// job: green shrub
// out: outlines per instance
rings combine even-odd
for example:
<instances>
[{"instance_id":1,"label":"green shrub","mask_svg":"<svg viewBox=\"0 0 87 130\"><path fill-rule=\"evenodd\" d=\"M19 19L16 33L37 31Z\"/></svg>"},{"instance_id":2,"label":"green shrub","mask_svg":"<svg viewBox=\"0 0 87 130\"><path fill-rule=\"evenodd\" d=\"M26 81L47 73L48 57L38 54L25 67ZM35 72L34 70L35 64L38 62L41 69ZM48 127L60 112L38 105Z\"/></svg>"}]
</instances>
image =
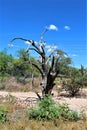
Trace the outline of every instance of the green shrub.
<instances>
[{"instance_id":1,"label":"green shrub","mask_svg":"<svg viewBox=\"0 0 87 130\"><path fill-rule=\"evenodd\" d=\"M46 96L45 98L38 102L38 107L36 108L31 108L29 111L29 118L32 119L45 120L50 120L55 118L56 116L56 119L58 115L59 116L57 109L54 104L51 98L49 97L51 96Z\"/></svg>"},{"instance_id":2,"label":"green shrub","mask_svg":"<svg viewBox=\"0 0 87 130\"><path fill-rule=\"evenodd\" d=\"M43 100L39 101L38 106L39 107L34 108L34 107L30 109L29 109L28 113L29 111L29 119L44 120L49 120L60 119L69 120L73 120L77 121L79 119L78 112L76 111L70 110L67 104L60 105L60 104L57 106L56 106L50 96L46 96Z\"/></svg>"}]
</instances>

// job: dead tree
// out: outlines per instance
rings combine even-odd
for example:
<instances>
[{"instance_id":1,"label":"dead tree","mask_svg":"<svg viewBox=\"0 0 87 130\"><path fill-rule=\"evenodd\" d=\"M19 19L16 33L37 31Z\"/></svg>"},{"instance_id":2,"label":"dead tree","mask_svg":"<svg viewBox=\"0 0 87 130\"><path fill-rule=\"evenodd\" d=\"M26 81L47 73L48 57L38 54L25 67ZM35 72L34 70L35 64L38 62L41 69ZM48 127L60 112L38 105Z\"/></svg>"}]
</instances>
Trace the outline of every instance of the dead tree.
<instances>
[{"instance_id":1,"label":"dead tree","mask_svg":"<svg viewBox=\"0 0 87 130\"><path fill-rule=\"evenodd\" d=\"M40 38L40 39L39 43L37 43L33 40L31 40L23 38L16 38L12 39L11 44L12 46L13 42L13 41L18 40L22 40L28 43L29 46L28 47L26 51L26 53L30 53L30 51L36 52L39 56L40 58L38 62L39 62L39 65L38 65L34 63L29 59L30 60L26 62L28 62L33 66L40 72L42 79L41 83L40 83L42 90L42 94L43 96L47 94L51 94L53 88L55 84L55 82L54 84L55 79L59 73L60 71L61 63L65 57L65 53L63 51L56 49L54 49L50 47L51 51L49 55L47 55L47 52L45 42L44 43L43 38L44 34L49 30L47 29L45 29L45 30L42 34Z\"/></svg>"}]
</instances>

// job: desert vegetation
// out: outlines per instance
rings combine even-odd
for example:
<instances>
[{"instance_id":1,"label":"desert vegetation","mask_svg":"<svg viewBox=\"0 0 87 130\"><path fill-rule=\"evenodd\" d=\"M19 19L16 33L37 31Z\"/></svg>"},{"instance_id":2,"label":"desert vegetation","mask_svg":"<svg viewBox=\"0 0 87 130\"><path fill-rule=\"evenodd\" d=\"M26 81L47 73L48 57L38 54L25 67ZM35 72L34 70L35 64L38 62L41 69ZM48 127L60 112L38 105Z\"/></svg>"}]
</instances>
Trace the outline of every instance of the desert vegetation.
<instances>
[{"instance_id":1,"label":"desert vegetation","mask_svg":"<svg viewBox=\"0 0 87 130\"><path fill-rule=\"evenodd\" d=\"M8 94L8 95L0 100L0 129L3 130L13 130L11 129L20 130L27 130L25 129L34 130L39 130L44 129L49 130L47 129L58 130L63 130L67 129L71 130L75 129L78 130L82 130L80 129L86 130L87 128L87 119L85 113L85 111L80 111L80 112L72 110L69 108L68 104L59 104L55 105L55 104L51 97L48 95L42 100L40 101L39 99L36 106L28 107L27 108L22 106L17 103L17 99L13 96L10 94Z\"/></svg>"}]
</instances>

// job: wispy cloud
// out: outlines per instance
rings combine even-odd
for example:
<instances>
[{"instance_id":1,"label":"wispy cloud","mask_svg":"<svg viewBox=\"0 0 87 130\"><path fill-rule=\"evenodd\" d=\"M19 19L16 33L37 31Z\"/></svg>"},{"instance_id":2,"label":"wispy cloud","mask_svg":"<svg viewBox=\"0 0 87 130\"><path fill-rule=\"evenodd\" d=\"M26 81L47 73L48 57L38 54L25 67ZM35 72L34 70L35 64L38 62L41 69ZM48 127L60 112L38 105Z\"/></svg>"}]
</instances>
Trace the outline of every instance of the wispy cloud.
<instances>
[{"instance_id":1,"label":"wispy cloud","mask_svg":"<svg viewBox=\"0 0 87 130\"><path fill-rule=\"evenodd\" d=\"M79 55L75 54L72 54L73 57L77 57Z\"/></svg>"},{"instance_id":2,"label":"wispy cloud","mask_svg":"<svg viewBox=\"0 0 87 130\"><path fill-rule=\"evenodd\" d=\"M71 30L70 26L66 25L64 27L65 30Z\"/></svg>"},{"instance_id":3,"label":"wispy cloud","mask_svg":"<svg viewBox=\"0 0 87 130\"><path fill-rule=\"evenodd\" d=\"M46 48L47 48L47 52L52 52L52 51L57 49L57 46L55 45L47 45Z\"/></svg>"},{"instance_id":4,"label":"wispy cloud","mask_svg":"<svg viewBox=\"0 0 87 130\"><path fill-rule=\"evenodd\" d=\"M10 47L14 47L19 48L21 46L14 45L11 43L7 45Z\"/></svg>"},{"instance_id":5,"label":"wispy cloud","mask_svg":"<svg viewBox=\"0 0 87 130\"><path fill-rule=\"evenodd\" d=\"M10 47L12 47L15 46L11 43L7 45Z\"/></svg>"},{"instance_id":6,"label":"wispy cloud","mask_svg":"<svg viewBox=\"0 0 87 130\"><path fill-rule=\"evenodd\" d=\"M55 45L47 45L46 48L49 49L50 48L57 49L57 46Z\"/></svg>"},{"instance_id":7,"label":"wispy cloud","mask_svg":"<svg viewBox=\"0 0 87 130\"><path fill-rule=\"evenodd\" d=\"M55 25L51 24L51 26L50 24L48 28L47 26L47 29L52 30L53 30L57 31L58 29Z\"/></svg>"}]
</instances>

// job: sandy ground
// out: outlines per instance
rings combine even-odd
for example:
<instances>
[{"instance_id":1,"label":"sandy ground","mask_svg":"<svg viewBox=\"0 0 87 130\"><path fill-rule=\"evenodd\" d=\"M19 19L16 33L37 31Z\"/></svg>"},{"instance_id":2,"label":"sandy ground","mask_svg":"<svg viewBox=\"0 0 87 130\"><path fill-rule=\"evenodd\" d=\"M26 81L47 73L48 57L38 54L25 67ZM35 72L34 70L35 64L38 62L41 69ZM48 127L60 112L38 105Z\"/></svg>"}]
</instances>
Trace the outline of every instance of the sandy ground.
<instances>
[{"instance_id":1,"label":"sandy ground","mask_svg":"<svg viewBox=\"0 0 87 130\"><path fill-rule=\"evenodd\" d=\"M80 111L83 110L87 111L87 98L78 98L74 97L72 98L62 97L57 95L57 92L54 92L54 94L53 98L56 103L67 103L69 105L70 109L76 110ZM27 104L31 103L30 102L31 99L33 104L33 101L36 101L37 97L35 93L33 92L12 92L8 93L10 92L0 91L0 97L3 97L1 96L6 97L6 95L10 94L14 96L19 100L17 101L24 103L25 105L27 101L28 103Z\"/></svg>"}]
</instances>

